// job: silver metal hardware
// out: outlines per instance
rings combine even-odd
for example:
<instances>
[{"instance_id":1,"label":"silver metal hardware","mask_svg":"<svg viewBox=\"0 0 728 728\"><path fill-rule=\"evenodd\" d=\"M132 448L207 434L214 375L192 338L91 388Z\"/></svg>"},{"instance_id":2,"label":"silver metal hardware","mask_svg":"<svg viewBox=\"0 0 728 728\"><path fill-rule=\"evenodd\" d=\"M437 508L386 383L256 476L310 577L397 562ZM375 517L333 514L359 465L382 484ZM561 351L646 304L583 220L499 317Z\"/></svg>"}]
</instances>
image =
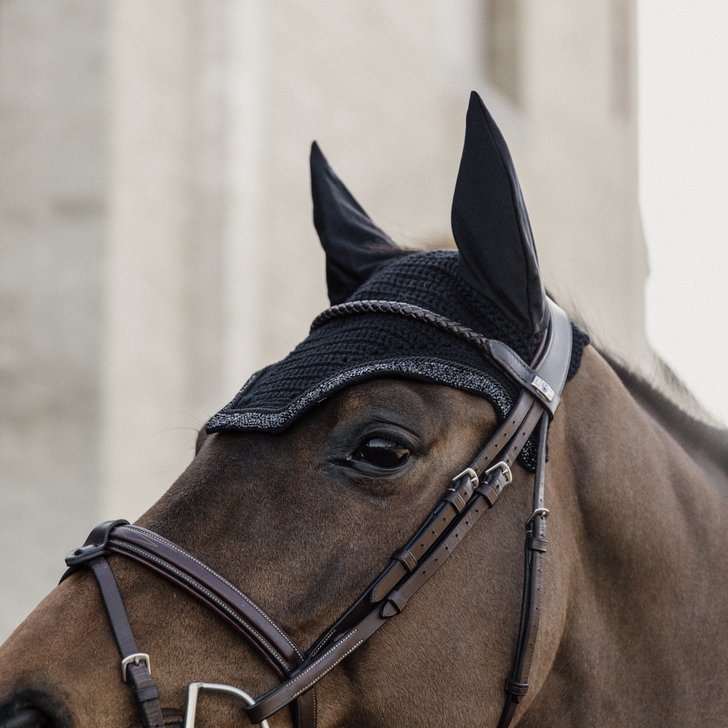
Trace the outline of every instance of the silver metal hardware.
<instances>
[{"instance_id":1,"label":"silver metal hardware","mask_svg":"<svg viewBox=\"0 0 728 728\"><path fill-rule=\"evenodd\" d=\"M536 375L532 381L531 384L535 389L542 393L549 402L553 400L555 393L552 387L544 380L540 376Z\"/></svg>"},{"instance_id":2,"label":"silver metal hardware","mask_svg":"<svg viewBox=\"0 0 728 728\"><path fill-rule=\"evenodd\" d=\"M151 669L150 658L147 653L135 653L123 658L121 665L123 681L128 683L127 670L130 664L138 665L144 663L146 666L149 675L151 675Z\"/></svg>"},{"instance_id":3,"label":"silver metal hardware","mask_svg":"<svg viewBox=\"0 0 728 728\"><path fill-rule=\"evenodd\" d=\"M508 464L504 461L499 461L490 467L485 471L485 475L488 475L496 470L500 469L505 477L506 479L506 485L511 483L513 479L512 472Z\"/></svg>"},{"instance_id":4,"label":"silver metal hardware","mask_svg":"<svg viewBox=\"0 0 728 728\"><path fill-rule=\"evenodd\" d=\"M195 723L198 695L201 690L224 693L233 695L241 699L249 706L254 704L255 700L249 694L238 688L229 685L213 683L197 682L189 683L186 708L183 728L195 728ZM267 720L260 721L261 728L270 728Z\"/></svg>"},{"instance_id":5,"label":"silver metal hardware","mask_svg":"<svg viewBox=\"0 0 728 728\"><path fill-rule=\"evenodd\" d=\"M526 523L526 529L530 526L536 517L542 516L543 518L547 518L549 514L549 509L541 507L543 508L536 508L533 512L529 518Z\"/></svg>"},{"instance_id":6,"label":"silver metal hardware","mask_svg":"<svg viewBox=\"0 0 728 728\"><path fill-rule=\"evenodd\" d=\"M454 491L455 489L454 485L464 476L467 475L470 480L471 485L473 489L477 487L479 483L479 478L476 472L471 468L466 468L452 479L452 484L448 491Z\"/></svg>"}]
</instances>

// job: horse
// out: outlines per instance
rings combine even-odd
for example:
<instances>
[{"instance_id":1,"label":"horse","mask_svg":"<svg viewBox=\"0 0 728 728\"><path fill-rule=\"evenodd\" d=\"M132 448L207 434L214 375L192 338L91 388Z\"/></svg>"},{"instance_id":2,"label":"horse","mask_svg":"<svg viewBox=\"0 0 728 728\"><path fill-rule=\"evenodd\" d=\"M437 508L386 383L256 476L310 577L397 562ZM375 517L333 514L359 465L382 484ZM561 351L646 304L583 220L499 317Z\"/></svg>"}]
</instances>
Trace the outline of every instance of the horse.
<instances>
[{"instance_id":1,"label":"horse","mask_svg":"<svg viewBox=\"0 0 728 728\"><path fill-rule=\"evenodd\" d=\"M525 204L506 143L477 93L470 96L464 148L453 199L452 222L457 251L401 250L366 214L314 144L311 155L315 224L326 253L326 274L331 306L317 318L308 337L289 356L253 375L237 396L199 431L194 459L170 489L134 526L120 520L101 524L67 558L68 570L61 582L0 649L0 728L168 727L265 725L329 728L348 726L621 727L722 725L728 712L728 602L724 595L728 578L728 435L693 418L623 366L604 356L545 293Z\"/></svg>"}]
</instances>

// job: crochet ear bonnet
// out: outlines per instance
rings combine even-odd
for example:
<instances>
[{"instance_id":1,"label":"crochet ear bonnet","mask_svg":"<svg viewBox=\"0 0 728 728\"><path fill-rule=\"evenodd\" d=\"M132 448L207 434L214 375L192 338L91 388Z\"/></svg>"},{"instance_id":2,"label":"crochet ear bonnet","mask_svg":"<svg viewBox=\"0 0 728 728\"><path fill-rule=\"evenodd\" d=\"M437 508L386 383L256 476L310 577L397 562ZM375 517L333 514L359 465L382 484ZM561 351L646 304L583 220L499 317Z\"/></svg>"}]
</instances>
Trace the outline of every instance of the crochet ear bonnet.
<instances>
[{"instance_id":1,"label":"crochet ear bonnet","mask_svg":"<svg viewBox=\"0 0 728 728\"><path fill-rule=\"evenodd\" d=\"M548 309L529 221L507 145L480 98L474 93L468 110L465 143L452 206L452 225L458 251L404 251L374 224L334 172L315 143L311 151L311 168L314 222L326 255L327 286L334 313L346 302L379 301L370 313L365 305L354 306L352 315L320 315L307 338L282 360L255 373L229 404L209 420L207 431L242 430L281 431L317 404L353 383L377 377L399 377L446 385L485 397L491 402L500 418L505 417L518 393L517 386L470 341L426 320L388 312L387 302L418 307L484 336L508 344L526 363L531 359L548 323ZM588 336L574 326L570 378L576 373ZM532 446L523 450L522 462L532 465Z\"/></svg>"}]
</instances>

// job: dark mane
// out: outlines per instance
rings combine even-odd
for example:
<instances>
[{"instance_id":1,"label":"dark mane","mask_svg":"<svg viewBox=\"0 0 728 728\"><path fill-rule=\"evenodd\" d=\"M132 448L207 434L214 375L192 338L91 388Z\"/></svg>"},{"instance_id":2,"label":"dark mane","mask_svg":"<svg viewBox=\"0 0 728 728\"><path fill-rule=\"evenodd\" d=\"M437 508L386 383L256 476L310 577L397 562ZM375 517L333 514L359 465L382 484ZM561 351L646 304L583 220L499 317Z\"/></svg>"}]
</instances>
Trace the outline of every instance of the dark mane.
<instances>
[{"instance_id":1,"label":"dark mane","mask_svg":"<svg viewBox=\"0 0 728 728\"><path fill-rule=\"evenodd\" d=\"M635 399L684 445L693 455L704 454L722 470L728 474L728 430L704 421L688 413L669 397L664 394L645 379L613 356L600 351ZM666 378L677 390L692 398L688 391L676 375L664 364Z\"/></svg>"}]
</instances>

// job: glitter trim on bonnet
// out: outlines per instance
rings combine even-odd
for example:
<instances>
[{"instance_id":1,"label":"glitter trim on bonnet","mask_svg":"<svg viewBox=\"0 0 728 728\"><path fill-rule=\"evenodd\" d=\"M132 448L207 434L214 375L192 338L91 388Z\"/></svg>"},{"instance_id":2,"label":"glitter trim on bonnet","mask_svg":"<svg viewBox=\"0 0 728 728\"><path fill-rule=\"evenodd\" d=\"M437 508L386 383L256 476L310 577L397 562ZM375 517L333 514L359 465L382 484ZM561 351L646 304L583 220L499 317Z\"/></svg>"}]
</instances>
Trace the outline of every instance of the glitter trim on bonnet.
<instances>
[{"instance_id":1,"label":"glitter trim on bonnet","mask_svg":"<svg viewBox=\"0 0 728 728\"><path fill-rule=\"evenodd\" d=\"M351 384L374 377L397 376L450 386L487 397L496 407L501 417L505 417L512 403L501 387L475 370L436 360L413 358L377 362L352 368L328 379L305 392L285 409L268 411L262 406L253 411L235 410L234 403L245 396L263 370L253 375L233 401L211 418L206 429L211 432L232 428L281 431L307 410Z\"/></svg>"}]
</instances>

